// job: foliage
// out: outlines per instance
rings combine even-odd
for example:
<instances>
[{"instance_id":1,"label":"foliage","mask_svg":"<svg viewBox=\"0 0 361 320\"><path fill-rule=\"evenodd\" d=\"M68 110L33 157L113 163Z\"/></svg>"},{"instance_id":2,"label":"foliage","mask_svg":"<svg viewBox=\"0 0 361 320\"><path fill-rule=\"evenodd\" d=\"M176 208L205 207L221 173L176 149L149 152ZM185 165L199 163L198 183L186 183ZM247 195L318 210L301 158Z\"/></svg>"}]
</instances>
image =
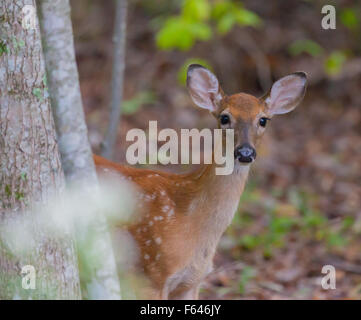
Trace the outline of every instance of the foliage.
<instances>
[{"instance_id":1,"label":"foliage","mask_svg":"<svg viewBox=\"0 0 361 320\"><path fill-rule=\"evenodd\" d=\"M302 53L307 53L313 57L317 57L323 54L324 52L323 48L316 42L312 40L308 39L301 39L303 40L298 40L292 43L291 44L288 49L291 55L298 55Z\"/></svg>"},{"instance_id":2,"label":"foliage","mask_svg":"<svg viewBox=\"0 0 361 320\"><path fill-rule=\"evenodd\" d=\"M42 98L42 90L39 88L34 88L33 91L33 95L36 96L40 101Z\"/></svg>"},{"instance_id":3,"label":"foliage","mask_svg":"<svg viewBox=\"0 0 361 320\"><path fill-rule=\"evenodd\" d=\"M244 26L251 26L256 27L261 25L261 20L257 14L248 10L244 9L241 3L229 0L212 1L208 0L184 0L180 15L167 18L164 24L156 35L157 45L160 49L165 50L177 49L183 51L188 50L194 45L197 40L204 41L211 39L213 33L212 26L213 22L216 26L217 30L220 34L225 34L231 30L235 25Z\"/></svg>"},{"instance_id":4,"label":"foliage","mask_svg":"<svg viewBox=\"0 0 361 320\"><path fill-rule=\"evenodd\" d=\"M154 94L150 91L144 91L136 94L133 98L129 100L123 101L122 106L122 110L123 114L129 115L135 113L141 109L142 105L146 104L150 104L154 102L155 100Z\"/></svg>"},{"instance_id":5,"label":"foliage","mask_svg":"<svg viewBox=\"0 0 361 320\"><path fill-rule=\"evenodd\" d=\"M347 59L347 55L343 51L339 50L335 50L328 54L326 54L324 49L316 42L312 40L308 39L299 40L292 42L288 48L289 53L294 56L299 55L303 53L306 53L310 55L315 58L320 57L324 59L324 69L326 73L330 76L334 76L338 74L342 71L342 68Z\"/></svg>"},{"instance_id":6,"label":"foliage","mask_svg":"<svg viewBox=\"0 0 361 320\"><path fill-rule=\"evenodd\" d=\"M288 48L289 53L294 56L304 53L306 53L314 57L323 57L324 61L324 70L326 74L330 76L334 76L340 73L344 64L347 60L347 55L341 50L335 50L328 54L316 41L309 39L300 39L302 40L297 40L290 44ZM340 9L340 17L341 23L349 29L353 31L359 30L360 22L359 11L355 8L349 7Z\"/></svg>"},{"instance_id":7,"label":"foliage","mask_svg":"<svg viewBox=\"0 0 361 320\"><path fill-rule=\"evenodd\" d=\"M244 294L245 292L246 285L256 276L256 270L253 268L249 266L245 266L242 271L240 275L239 284L239 290L240 294Z\"/></svg>"},{"instance_id":8,"label":"foliage","mask_svg":"<svg viewBox=\"0 0 361 320\"><path fill-rule=\"evenodd\" d=\"M325 70L330 76L337 75L342 69L342 67L345 62L347 58L345 53L341 51L333 51L328 57L325 62Z\"/></svg>"},{"instance_id":9,"label":"foliage","mask_svg":"<svg viewBox=\"0 0 361 320\"><path fill-rule=\"evenodd\" d=\"M206 0L183 0L183 4L179 15L168 17L156 35L157 46L162 50L176 50L187 51L191 49L197 41L206 41L211 40L214 33L214 25L218 34L225 35L231 31L234 26L245 27L243 26L260 27L262 24L262 20L257 14L244 8L241 2L229 0L220 0L216 1ZM330 76L337 75L342 69L343 64L346 60L346 55L339 51L335 51L328 55L320 44L313 40L309 39L301 39L294 42L290 45L288 49L291 55L295 56L305 52L313 57L324 57L325 62L324 67L325 73ZM340 17L341 23L351 30L357 30L360 24L359 12L355 8L347 7L341 10ZM181 83L185 83L185 76L184 69L185 63L180 70L178 79Z\"/></svg>"},{"instance_id":10,"label":"foliage","mask_svg":"<svg viewBox=\"0 0 361 320\"><path fill-rule=\"evenodd\" d=\"M210 6L207 0L185 0L183 6L180 16L174 16L170 17L166 20L164 25L157 34L156 38L158 47L165 50L173 49L175 48L181 50L189 50L194 44L196 40L208 40L211 36L211 30L209 26L206 22L209 18Z\"/></svg>"},{"instance_id":11,"label":"foliage","mask_svg":"<svg viewBox=\"0 0 361 320\"><path fill-rule=\"evenodd\" d=\"M232 29L234 25L245 26L250 26L257 27L261 25L261 20L259 16L253 12L248 10L244 9L241 3L237 2L227 1L220 1L215 3L212 9L212 17L217 25L217 29L220 34L224 34L228 32Z\"/></svg>"},{"instance_id":12,"label":"foliage","mask_svg":"<svg viewBox=\"0 0 361 320\"><path fill-rule=\"evenodd\" d=\"M251 205L262 206L267 218L267 223L262 230L255 233L244 233L247 227L254 224L254 217L246 210L236 215L228 232L230 234L237 234L241 229L243 234L238 241L238 245L245 250L263 250L264 257L273 257L274 251L285 246L288 238L291 234L300 233L310 241L316 241L323 242L327 247L332 248L343 247L349 242L345 232L350 229L354 222L353 217L345 217L342 225L335 228L331 225L323 214L316 210L312 196L305 192L294 188L287 193L287 201L281 200L285 196L279 193L278 201L267 203L267 200L262 204L259 193L252 184L246 190L241 199L241 207L246 208Z\"/></svg>"},{"instance_id":13,"label":"foliage","mask_svg":"<svg viewBox=\"0 0 361 320\"><path fill-rule=\"evenodd\" d=\"M9 52L9 50L6 44L3 40L0 40L0 57L4 54L10 53Z\"/></svg>"},{"instance_id":14,"label":"foliage","mask_svg":"<svg viewBox=\"0 0 361 320\"><path fill-rule=\"evenodd\" d=\"M214 1L206 0L183 0L183 5L180 14L176 16L172 16L166 19L163 25L157 33L156 38L157 46L162 50L174 50L188 51L195 45L196 41L204 41L211 40L214 33L213 27L215 24L217 32L221 35L226 35L232 28L237 25L241 27L246 26L259 27L262 23L261 18L255 13L245 9L239 1L225 0ZM212 69L210 65L206 60L198 58L191 58L184 62L178 73L178 82L184 85L186 82L186 74L188 65L192 63L202 64L208 68Z\"/></svg>"},{"instance_id":15,"label":"foliage","mask_svg":"<svg viewBox=\"0 0 361 320\"><path fill-rule=\"evenodd\" d=\"M341 12L340 17L341 21L345 26L351 30L354 30L358 28L360 24L359 12L355 9L351 8L344 8Z\"/></svg>"}]
</instances>

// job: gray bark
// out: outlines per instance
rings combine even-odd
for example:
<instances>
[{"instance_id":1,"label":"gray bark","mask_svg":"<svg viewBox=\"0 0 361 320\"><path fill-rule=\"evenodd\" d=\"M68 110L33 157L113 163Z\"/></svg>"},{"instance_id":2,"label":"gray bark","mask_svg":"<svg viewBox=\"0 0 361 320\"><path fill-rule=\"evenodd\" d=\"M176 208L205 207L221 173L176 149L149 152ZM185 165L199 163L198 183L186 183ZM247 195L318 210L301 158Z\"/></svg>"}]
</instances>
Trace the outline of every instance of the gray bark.
<instances>
[{"instance_id":1,"label":"gray bark","mask_svg":"<svg viewBox=\"0 0 361 320\"><path fill-rule=\"evenodd\" d=\"M53 120L47 91L39 28L35 23L35 28L23 29L22 22L24 5L32 5L35 13L35 0L2 0L0 8L0 299L46 299L80 299L80 290L77 260L72 236L69 231L55 237L50 235L43 226L51 223L50 216L38 215L37 206L44 206L54 197L62 193L65 183L60 161ZM33 265L36 273L36 289L25 290L22 286L21 268L26 265ZM13 244L22 238L25 244L34 243L20 251ZM28 238L23 234L28 232ZM11 236L13 241L7 236Z\"/></svg>"},{"instance_id":2,"label":"gray bark","mask_svg":"<svg viewBox=\"0 0 361 320\"><path fill-rule=\"evenodd\" d=\"M101 155L112 160L114 153L114 149L116 142L118 127L120 121L122 100L123 100L123 87L125 63L126 28L127 6L127 0L115 0L116 8L116 15L114 27L114 33L113 40L114 44L113 61L112 84L111 101L109 115L109 123L106 135L102 145Z\"/></svg>"},{"instance_id":3,"label":"gray bark","mask_svg":"<svg viewBox=\"0 0 361 320\"><path fill-rule=\"evenodd\" d=\"M59 144L59 148L66 179L68 185L76 187L87 192L89 197L93 197L94 188L97 184L97 178L90 145L88 141L87 132L80 91L73 41L73 34L70 13L69 0L37 0L47 74L49 85L49 89ZM81 274L83 297L91 299L120 299L120 289L110 235L107 229L105 218L98 212L89 212L90 222L85 226L77 226L80 265L88 272ZM94 263L94 256L98 258Z\"/></svg>"}]
</instances>

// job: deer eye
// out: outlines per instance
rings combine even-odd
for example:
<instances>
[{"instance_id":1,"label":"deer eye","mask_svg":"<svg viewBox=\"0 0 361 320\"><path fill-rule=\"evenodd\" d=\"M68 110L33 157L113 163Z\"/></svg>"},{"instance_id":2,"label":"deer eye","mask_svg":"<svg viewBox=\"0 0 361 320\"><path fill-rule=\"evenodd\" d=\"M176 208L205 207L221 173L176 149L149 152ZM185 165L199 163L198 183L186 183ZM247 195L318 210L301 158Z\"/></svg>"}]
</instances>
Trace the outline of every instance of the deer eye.
<instances>
[{"instance_id":1,"label":"deer eye","mask_svg":"<svg viewBox=\"0 0 361 320\"><path fill-rule=\"evenodd\" d=\"M230 119L229 115L225 114L222 114L220 117L220 123L223 125L225 125L230 123Z\"/></svg>"},{"instance_id":2,"label":"deer eye","mask_svg":"<svg viewBox=\"0 0 361 320\"><path fill-rule=\"evenodd\" d=\"M265 127L267 123L268 120L270 120L269 118L263 117L259 119L259 125L263 127Z\"/></svg>"}]
</instances>

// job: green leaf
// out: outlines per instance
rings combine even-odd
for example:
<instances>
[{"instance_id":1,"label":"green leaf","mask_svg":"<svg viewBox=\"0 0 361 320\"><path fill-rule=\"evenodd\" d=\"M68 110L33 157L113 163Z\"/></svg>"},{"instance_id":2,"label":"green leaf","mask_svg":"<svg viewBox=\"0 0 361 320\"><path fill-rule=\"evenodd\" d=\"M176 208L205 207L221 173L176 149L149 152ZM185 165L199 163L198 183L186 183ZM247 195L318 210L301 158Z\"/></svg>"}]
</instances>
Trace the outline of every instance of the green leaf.
<instances>
[{"instance_id":1,"label":"green leaf","mask_svg":"<svg viewBox=\"0 0 361 320\"><path fill-rule=\"evenodd\" d=\"M239 25L244 26L251 26L255 27L260 26L262 22L260 18L257 14L253 12L242 8L235 12L235 19Z\"/></svg>"},{"instance_id":2,"label":"green leaf","mask_svg":"<svg viewBox=\"0 0 361 320\"><path fill-rule=\"evenodd\" d=\"M355 9L350 8L346 8L342 10L340 16L341 22L348 28L352 30L353 30L357 29L360 24L359 17L358 17Z\"/></svg>"},{"instance_id":3,"label":"green leaf","mask_svg":"<svg viewBox=\"0 0 361 320\"><path fill-rule=\"evenodd\" d=\"M304 216L304 223L306 228L313 227L319 227L325 225L327 221L327 219L318 212L316 211L310 210L310 212Z\"/></svg>"},{"instance_id":4,"label":"green leaf","mask_svg":"<svg viewBox=\"0 0 361 320\"><path fill-rule=\"evenodd\" d=\"M13 45L15 50L18 50L25 46L25 44L24 40L20 39L19 40L14 37L13 38Z\"/></svg>"},{"instance_id":5,"label":"green leaf","mask_svg":"<svg viewBox=\"0 0 361 320\"><path fill-rule=\"evenodd\" d=\"M212 18L216 20L220 19L221 18L226 14L236 9L234 4L228 1L223 1L219 2L216 2L213 6L211 13Z\"/></svg>"},{"instance_id":6,"label":"green leaf","mask_svg":"<svg viewBox=\"0 0 361 320\"><path fill-rule=\"evenodd\" d=\"M211 36L211 29L207 24L199 22L192 22L185 20L180 17L174 17L167 19L164 25L158 33L156 37L157 44L160 49L167 50L174 49L185 50L189 50L194 44L196 40L208 40Z\"/></svg>"},{"instance_id":7,"label":"green leaf","mask_svg":"<svg viewBox=\"0 0 361 320\"><path fill-rule=\"evenodd\" d=\"M9 52L9 50L6 44L3 40L0 40L0 57L4 54L8 54Z\"/></svg>"},{"instance_id":8,"label":"green leaf","mask_svg":"<svg viewBox=\"0 0 361 320\"><path fill-rule=\"evenodd\" d=\"M336 75L340 73L344 64L346 60L346 56L344 52L340 51L333 51L326 60L325 63L325 70L328 75L332 76Z\"/></svg>"},{"instance_id":9,"label":"green leaf","mask_svg":"<svg viewBox=\"0 0 361 320\"><path fill-rule=\"evenodd\" d=\"M33 91L32 90L34 96L36 96L40 101L43 97L42 96L42 90L39 88L34 88Z\"/></svg>"},{"instance_id":10,"label":"green leaf","mask_svg":"<svg viewBox=\"0 0 361 320\"><path fill-rule=\"evenodd\" d=\"M48 75L44 74L43 79L42 79L44 87L47 87L47 76Z\"/></svg>"},{"instance_id":11,"label":"green leaf","mask_svg":"<svg viewBox=\"0 0 361 320\"><path fill-rule=\"evenodd\" d=\"M135 97L129 100L123 102L121 108L122 106L122 113L126 115L128 115L136 113L143 106L141 105L153 103L155 100L154 94L153 93L149 91L144 91L146 92L141 92L135 95Z\"/></svg>"},{"instance_id":12,"label":"green leaf","mask_svg":"<svg viewBox=\"0 0 361 320\"><path fill-rule=\"evenodd\" d=\"M15 196L16 200L20 200L24 199L24 193L22 192L15 192Z\"/></svg>"},{"instance_id":13,"label":"green leaf","mask_svg":"<svg viewBox=\"0 0 361 320\"><path fill-rule=\"evenodd\" d=\"M345 239L340 233L336 233L330 233L327 238L328 245L332 246L333 247L344 247L347 243L347 239Z\"/></svg>"},{"instance_id":14,"label":"green leaf","mask_svg":"<svg viewBox=\"0 0 361 320\"><path fill-rule=\"evenodd\" d=\"M186 60L179 70L178 73L177 77L180 84L185 85L186 85L187 74L188 66L191 64L199 64L204 66L212 71L213 70L211 66L206 60L198 58L191 58Z\"/></svg>"},{"instance_id":15,"label":"green leaf","mask_svg":"<svg viewBox=\"0 0 361 320\"><path fill-rule=\"evenodd\" d=\"M193 45L195 41L194 37L191 32L187 22L178 17L169 18L165 23L164 27L158 32L156 39L158 47L161 49L167 50L177 48L175 49L186 50L190 49Z\"/></svg>"},{"instance_id":16,"label":"green leaf","mask_svg":"<svg viewBox=\"0 0 361 320\"><path fill-rule=\"evenodd\" d=\"M6 185L5 188L5 194L9 197L10 197L12 193L11 190L10 185Z\"/></svg>"},{"instance_id":17,"label":"green leaf","mask_svg":"<svg viewBox=\"0 0 361 320\"><path fill-rule=\"evenodd\" d=\"M195 22L200 22L205 21L209 18L211 9L211 7L208 1L209 0L185 0L184 7L183 6L182 16L187 20Z\"/></svg>"},{"instance_id":18,"label":"green leaf","mask_svg":"<svg viewBox=\"0 0 361 320\"><path fill-rule=\"evenodd\" d=\"M249 281L256 276L257 273L255 269L249 266L246 266L242 271L240 277L239 286L239 290L240 294L244 294L245 292L246 286Z\"/></svg>"},{"instance_id":19,"label":"green leaf","mask_svg":"<svg viewBox=\"0 0 361 320\"><path fill-rule=\"evenodd\" d=\"M219 20L217 25L217 29L220 34L225 34L231 30L234 25L236 21L234 14L230 13L223 15Z\"/></svg>"},{"instance_id":20,"label":"green leaf","mask_svg":"<svg viewBox=\"0 0 361 320\"><path fill-rule=\"evenodd\" d=\"M324 50L323 49L319 44L312 40L308 39L303 39L305 40L298 40L294 42L289 46L288 50L293 57L302 53L307 53L312 56L315 57L322 55Z\"/></svg>"},{"instance_id":21,"label":"green leaf","mask_svg":"<svg viewBox=\"0 0 361 320\"><path fill-rule=\"evenodd\" d=\"M277 234L283 234L287 232L296 224L296 220L292 218L288 217L275 217L271 220L271 224L270 227L272 231L273 232Z\"/></svg>"},{"instance_id":22,"label":"green leaf","mask_svg":"<svg viewBox=\"0 0 361 320\"><path fill-rule=\"evenodd\" d=\"M25 172L21 172L20 176L21 180L26 181L27 177L27 173Z\"/></svg>"},{"instance_id":23,"label":"green leaf","mask_svg":"<svg viewBox=\"0 0 361 320\"><path fill-rule=\"evenodd\" d=\"M350 228L354 225L355 219L354 217L348 216L350 217L345 217L342 222L342 227L345 231L346 230Z\"/></svg>"},{"instance_id":24,"label":"green leaf","mask_svg":"<svg viewBox=\"0 0 361 320\"><path fill-rule=\"evenodd\" d=\"M245 9L239 4L235 4L231 2L228 1L224 2L220 2L215 4L212 11L212 18L217 21L217 28L219 33L224 34L230 31L236 22L239 26L252 26L256 27L261 25L262 21L259 16L255 13L251 11Z\"/></svg>"},{"instance_id":25,"label":"green leaf","mask_svg":"<svg viewBox=\"0 0 361 320\"><path fill-rule=\"evenodd\" d=\"M190 48L193 44L194 40L191 35L188 31L186 26L184 22L181 18L177 17L172 17L167 19L164 25L157 34L156 37L157 46L161 49L167 50L171 49L176 48L183 50Z\"/></svg>"},{"instance_id":26,"label":"green leaf","mask_svg":"<svg viewBox=\"0 0 361 320\"><path fill-rule=\"evenodd\" d=\"M261 238L259 236L249 235L244 235L240 240L240 245L250 250L251 250L257 247L260 243Z\"/></svg>"}]
</instances>

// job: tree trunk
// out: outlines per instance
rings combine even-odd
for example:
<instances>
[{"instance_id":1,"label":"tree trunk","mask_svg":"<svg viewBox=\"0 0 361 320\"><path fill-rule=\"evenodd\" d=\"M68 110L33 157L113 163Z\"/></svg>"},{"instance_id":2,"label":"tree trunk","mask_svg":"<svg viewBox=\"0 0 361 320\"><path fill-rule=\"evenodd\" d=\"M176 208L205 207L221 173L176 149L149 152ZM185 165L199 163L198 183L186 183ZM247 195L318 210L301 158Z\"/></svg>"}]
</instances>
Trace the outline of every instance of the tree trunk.
<instances>
[{"instance_id":1,"label":"tree trunk","mask_svg":"<svg viewBox=\"0 0 361 320\"><path fill-rule=\"evenodd\" d=\"M64 191L64 181L55 134L55 130L47 90L39 29L37 24L28 26L22 24L26 16L36 22L36 13L35 1L17 0L2 0L0 10L0 299L26 298L37 299L80 299L80 292L77 259L70 231L57 238L49 236L42 226L44 222L37 213L36 207L46 205L50 199ZM25 265L32 265L35 269L36 289L23 289L21 270ZM31 251L15 250L13 244L5 235L12 235L16 243L24 235L22 231L27 231L30 236L23 241L35 243Z\"/></svg>"},{"instance_id":2,"label":"tree trunk","mask_svg":"<svg viewBox=\"0 0 361 320\"><path fill-rule=\"evenodd\" d=\"M116 15L115 19L113 40L114 44L113 59L112 86L111 98L109 114L109 123L106 135L102 145L102 156L112 160L114 153L114 149L116 142L121 113L121 108L123 97L123 84L125 64L126 25L127 9L127 0L115 0L116 8Z\"/></svg>"},{"instance_id":3,"label":"tree trunk","mask_svg":"<svg viewBox=\"0 0 361 320\"><path fill-rule=\"evenodd\" d=\"M90 145L88 141L87 132L80 91L73 41L73 35L70 14L69 0L37 0L47 74L48 76L50 96L52 104L62 163L68 184L88 193L88 197L93 197L94 188L97 184L97 178ZM115 261L110 237L104 217L96 209L86 214L93 220L85 226L78 226L78 244L80 264L88 273L81 273L83 296L90 299L120 299L120 290ZM97 257L96 262L93 256Z\"/></svg>"}]
</instances>

